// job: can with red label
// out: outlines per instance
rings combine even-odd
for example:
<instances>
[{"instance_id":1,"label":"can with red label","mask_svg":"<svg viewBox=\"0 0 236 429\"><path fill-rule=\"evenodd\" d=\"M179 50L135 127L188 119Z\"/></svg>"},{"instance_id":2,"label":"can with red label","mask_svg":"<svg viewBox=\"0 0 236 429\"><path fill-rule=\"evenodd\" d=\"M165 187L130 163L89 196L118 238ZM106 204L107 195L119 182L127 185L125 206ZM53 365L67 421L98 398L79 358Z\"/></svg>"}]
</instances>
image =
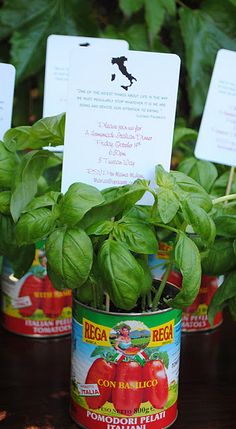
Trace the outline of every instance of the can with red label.
<instances>
[{"instance_id":1,"label":"can with red label","mask_svg":"<svg viewBox=\"0 0 236 429\"><path fill-rule=\"evenodd\" d=\"M182 332L199 332L213 329L219 326L223 320L223 315L221 311L216 314L213 325L210 325L207 314L209 305L216 291L222 282L222 278L203 274L201 279L201 283L198 295L197 296L192 305L184 309L182 315ZM153 274L157 278L161 279L165 271L165 267L166 263L169 259L169 255L172 249L170 243L160 243L159 250L157 255L150 255L149 260L149 264ZM182 281L182 274L174 266L168 277L168 281L181 289Z\"/></svg>"},{"instance_id":2,"label":"can with red label","mask_svg":"<svg viewBox=\"0 0 236 429\"><path fill-rule=\"evenodd\" d=\"M36 249L35 258L29 271L20 279L14 277L11 267L5 259L4 263L1 283L2 293L2 318L3 326L8 330L17 334L28 336L45 337L55 337L71 333L72 301L72 295L70 290L65 290L59 291L54 288L47 274L45 250L43 248Z\"/></svg>"},{"instance_id":3,"label":"can with red label","mask_svg":"<svg viewBox=\"0 0 236 429\"><path fill-rule=\"evenodd\" d=\"M178 382L181 328L181 309L168 309L156 312L136 313L118 313L101 311L85 306L75 299L73 303L72 344L71 394L70 411L72 418L81 426L87 429L139 428L144 429L163 429L168 427L176 420L177 414Z\"/></svg>"},{"instance_id":4,"label":"can with red label","mask_svg":"<svg viewBox=\"0 0 236 429\"><path fill-rule=\"evenodd\" d=\"M182 317L182 328L183 332L206 331L218 327L223 321L223 316L221 311L218 312L215 317L212 325L209 323L207 314L209 305L215 293L222 282L222 279L218 277L203 274L201 279L201 283L199 292L195 300L192 305L184 309Z\"/></svg>"}]
</instances>

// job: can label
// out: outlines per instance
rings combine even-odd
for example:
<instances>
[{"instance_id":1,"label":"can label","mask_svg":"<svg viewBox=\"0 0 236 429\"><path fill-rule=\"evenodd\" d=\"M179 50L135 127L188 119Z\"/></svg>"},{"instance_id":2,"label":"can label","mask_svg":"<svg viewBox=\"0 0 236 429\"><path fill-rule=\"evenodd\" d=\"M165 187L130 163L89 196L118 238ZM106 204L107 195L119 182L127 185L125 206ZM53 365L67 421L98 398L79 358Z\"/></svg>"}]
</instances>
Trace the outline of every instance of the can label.
<instances>
[{"instance_id":1,"label":"can label","mask_svg":"<svg viewBox=\"0 0 236 429\"><path fill-rule=\"evenodd\" d=\"M128 314L108 313L93 310L75 301L73 305L72 338L71 402L70 409L72 418L79 424L89 429L107 429L162 429L169 426L175 421L177 414L178 383L181 329L181 311L176 309L153 313Z\"/></svg>"},{"instance_id":2,"label":"can label","mask_svg":"<svg viewBox=\"0 0 236 429\"><path fill-rule=\"evenodd\" d=\"M198 295L197 296L192 305L184 309L182 315L182 331L186 332L203 331L215 328L221 324L223 320L223 315L221 311L216 314L213 325L210 325L207 315L209 305L216 291L222 282L222 278L202 274L201 283ZM161 279L163 277L166 267L166 262L169 258L169 254L172 248L170 244L161 242L159 248L157 255L149 255L149 265L153 274L157 279ZM168 277L168 282L180 288L182 285L182 275L175 267L170 273Z\"/></svg>"},{"instance_id":3,"label":"can label","mask_svg":"<svg viewBox=\"0 0 236 429\"><path fill-rule=\"evenodd\" d=\"M223 316L221 311L217 313L214 319L213 325L210 325L207 315L209 305L216 291L220 285L222 279L214 276L202 275L201 284L199 292L195 300L192 305L184 309L182 317L182 329L184 332L203 331L215 328L221 324L223 320Z\"/></svg>"},{"instance_id":4,"label":"can label","mask_svg":"<svg viewBox=\"0 0 236 429\"><path fill-rule=\"evenodd\" d=\"M47 337L64 335L71 332L72 302L72 295L70 290L65 290L59 291L54 289L46 271L46 262L45 251L37 248L34 261L29 271L19 280L13 276L12 270L8 263L4 261L2 280L2 306L3 324L6 329L15 333L28 336L34 336Z\"/></svg>"}]
</instances>

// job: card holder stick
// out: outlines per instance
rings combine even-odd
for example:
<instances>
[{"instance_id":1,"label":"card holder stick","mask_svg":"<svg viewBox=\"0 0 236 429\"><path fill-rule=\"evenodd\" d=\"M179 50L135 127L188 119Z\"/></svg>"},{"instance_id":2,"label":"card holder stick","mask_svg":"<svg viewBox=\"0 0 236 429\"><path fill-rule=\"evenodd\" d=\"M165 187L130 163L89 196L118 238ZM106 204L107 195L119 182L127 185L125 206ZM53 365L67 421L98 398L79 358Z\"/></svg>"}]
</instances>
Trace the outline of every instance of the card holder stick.
<instances>
[{"instance_id":1,"label":"card holder stick","mask_svg":"<svg viewBox=\"0 0 236 429\"><path fill-rule=\"evenodd\" d=\"M232 166L230 170L229 179L228 181L226 190L225 195L229 195L231 191L232 186L235 172L235 167ZM227 204L227 201L225 201L225 204Z\"/></svg>"}]
</instances>

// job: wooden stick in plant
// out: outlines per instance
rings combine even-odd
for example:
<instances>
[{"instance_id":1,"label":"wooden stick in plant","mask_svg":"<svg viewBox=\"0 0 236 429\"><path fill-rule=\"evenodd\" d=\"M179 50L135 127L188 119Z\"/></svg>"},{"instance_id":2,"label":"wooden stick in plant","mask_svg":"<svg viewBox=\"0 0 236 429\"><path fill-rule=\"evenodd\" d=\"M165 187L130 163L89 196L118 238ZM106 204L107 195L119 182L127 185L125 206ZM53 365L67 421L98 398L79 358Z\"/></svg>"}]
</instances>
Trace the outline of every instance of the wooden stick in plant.
<instances>
[{"instance_id":1,"label":"wooden stick in plant","mask_svg":"<svg viewBox=\"0 0 236 429\"><path fill-rule=\"evenodd\" d=\"M225 195L229 195L230 194L233 182L235 170L236 169L232 166L230 170L229 179L228 181ZM227 201L225 201L225 204L227 204Z\"/></svg>"}]
</instances>

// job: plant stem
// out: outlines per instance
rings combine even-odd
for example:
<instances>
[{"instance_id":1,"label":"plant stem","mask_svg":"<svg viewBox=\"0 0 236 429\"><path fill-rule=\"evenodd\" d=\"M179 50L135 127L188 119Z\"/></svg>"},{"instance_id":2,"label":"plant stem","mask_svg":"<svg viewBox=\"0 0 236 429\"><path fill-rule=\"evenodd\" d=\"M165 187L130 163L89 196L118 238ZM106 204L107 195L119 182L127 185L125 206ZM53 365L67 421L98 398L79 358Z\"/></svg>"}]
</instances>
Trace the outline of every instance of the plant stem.
<instances>
[{"instance_id":1,"label":"plant stem","mask_svg":"<svg viewBox=\"0 0 236 429\"><path fill-rule=\"evenodd\" d=\"M106 293L105 292L106 302L106 311L109 312L110 310L110 298L108 294Z\"/></svg>"},{"instance_id":2,"label":"plant stem","mask_svg":"<svg viewBox=\"0 0 236 429\"><path fill-rule=\"evenodd\" d=\"M149 308L151 308L152 304L152 297L151 292L152 291L148 292L147 297L147 303Z\"/></svg>"},{"instance_id":3,"label":"plant stem","mask_svg":"<svg viewBox=\"0 0 236 429\"><path fill-rule=\"evenodd\" d=\"M236 194L229 194L231 195L226 195L215 199L212 201L213 205L215 205L223 202L232 200L236 199Z\"/></svg>"},{"instance_id":4,"label":"plant stem","mask_svg":"<svg viewBox=\"0 0 236 429\"><path fill-rule=\"evenodd\" d=\"M92 283L93 298L93 304L94 308L97 308L97 297L96 290L96 286L92 280L91 285Z\"/></svg>"},{"instance_id":5,"label":"plant stem","mask_svg":"<svg viewBox=\"0 0 236 429\"><path fill-rule=\"evenodd\" d=\"M179 233L179 230L173 227L171 227L167 225L160 223L156 223L155 226L163 228L171 231L177 233Z\"/></svg>"},{"instance_id":6,"label":"plant stem","mask_svg":"<svg viewBox=\"0 0 236 429\"><path fill-rule=\"evenodd\" d=\"M168 265L163 277L161 281L161 283L158 289L155 294L152 305L152 311L155 311L157 308L161 297L163 292L168 278L172 268L173 263L171 261Z\"/></svg>"},{"instance_id":7,"label":"plant stem","mask_svg":"<svg viewBox=\"0 0 236 429\"><path fill-rule=\"evenodd\" d=\"M186 5L180 0L176 0L176 3L181 6L186 8L188 6Z\"/></svg>"},{"instance_id":8,"label":"plant stem","mask_svg":"<svg viewBox=\"0 0 236 429\"><path fill-rule=\"evenodd\" d=\"M142 297L142 301L141 299L142 303L142 310L144 313L146 306L146 299L145 295L143 296Z\"/></svg>"},{"instance_id":9,"label":"plant stem","mask_svg":"<svg viewBox=\"0 0 236 429\"><path fill-rule=\"evenodd\" d=\"M234 167L231 167L230 171L229 178L227 186L225 195L229 195L231 191L232 186L234 177L235 169Z\"/></svg>"}]
</instances>

